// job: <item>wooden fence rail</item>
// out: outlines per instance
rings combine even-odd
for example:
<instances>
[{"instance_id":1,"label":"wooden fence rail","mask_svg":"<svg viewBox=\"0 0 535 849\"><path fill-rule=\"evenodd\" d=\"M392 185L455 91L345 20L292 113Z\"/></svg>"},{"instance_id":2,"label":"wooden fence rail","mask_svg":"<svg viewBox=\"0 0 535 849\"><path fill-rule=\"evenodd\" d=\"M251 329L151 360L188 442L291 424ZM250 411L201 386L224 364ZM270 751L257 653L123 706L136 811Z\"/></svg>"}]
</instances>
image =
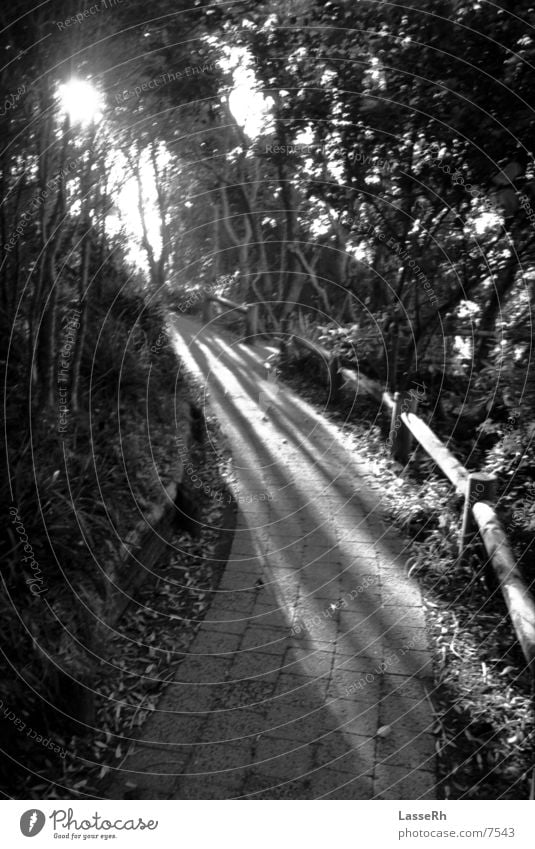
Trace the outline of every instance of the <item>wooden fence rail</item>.
<instances>
[{"instance_id":1,"label":"wooden fence rail","mask_svg":"<svg viewBox=\"0 0 535 849\"><path fill-rule=\"evenodd\" d=\"M458 548L459 558L464 559L475 531L479 534L500 587L535 689L535 600L517 565L505 532L495 510L497 494L497 477L482 472L470 473L457 459L422 419L417 416L418 396L415 392L390 394L378 383L358 372L340 367L338 358L326 349L308 340L295 336L291 339L294 345L318 356L325 363L329 401L335 400L340 392L347 386L369 395L388 410L391 416L389 437L387 441L396 460L406 465L410 455L412 439L416 441L453 485L457 493L464 497L464 507Z\"/></svg>"}]
</instances>

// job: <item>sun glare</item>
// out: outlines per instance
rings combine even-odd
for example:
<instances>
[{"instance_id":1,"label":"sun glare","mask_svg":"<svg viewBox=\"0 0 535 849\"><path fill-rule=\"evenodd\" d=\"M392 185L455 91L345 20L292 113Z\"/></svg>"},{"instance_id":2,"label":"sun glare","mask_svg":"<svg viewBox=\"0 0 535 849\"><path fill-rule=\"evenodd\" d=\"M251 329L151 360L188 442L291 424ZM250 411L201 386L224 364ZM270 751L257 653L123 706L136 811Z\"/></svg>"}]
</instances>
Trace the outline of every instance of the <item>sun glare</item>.
<instances>
[{"instance_id":1,"label":"sun glare","mask_svg":"<svg viewBox=\"0 0 535 849\"><path fill-rule=\"evenodd\" d=\"M271 97L266 97L258 90L258 86L253 70L239 66L233 70L233 79L234 85L229 97L229 107L236 121L250 138L257 138L261 132L267 132L269 128L273 101Z\"/></svg>"},{"instance_id":2,"label":"sun glare","mask_svg":"<svg viewBox=\"0 0 535 849\"><path fill-rule=\"evenodd\" d=\"M74 123L85 125L99 121L102 116L102 99L100 93L90 82L77 79L72 79L59 87L59 102L62 110L70 119Z\"/></svg>"},{"instance_id":3,"label":"sun glare","mask_svg":"<svg viewBox=\"0 0 535 849\"><path fill-rule=\"evenodd\" d=\"M114 153L111 171L111 183L116 186L116 203L114 211L107 219L110 232L118 233L125 229L128 238L126 251L128 259L138 267L146 269L147 258L145 250L140 246L143 236L143 229L139 209L138 185L135 177L125 177L129 172L129 167L126 159L121 153ZM159 211L157 203L157 193L152 166L148 152L144 152L141 158L140 170L142 197L142 204L148 240L158 259L162 249ZM158 151L158 167L162 168L166 164L167 155L166 151Z\"/></svg>"}]
</instances>

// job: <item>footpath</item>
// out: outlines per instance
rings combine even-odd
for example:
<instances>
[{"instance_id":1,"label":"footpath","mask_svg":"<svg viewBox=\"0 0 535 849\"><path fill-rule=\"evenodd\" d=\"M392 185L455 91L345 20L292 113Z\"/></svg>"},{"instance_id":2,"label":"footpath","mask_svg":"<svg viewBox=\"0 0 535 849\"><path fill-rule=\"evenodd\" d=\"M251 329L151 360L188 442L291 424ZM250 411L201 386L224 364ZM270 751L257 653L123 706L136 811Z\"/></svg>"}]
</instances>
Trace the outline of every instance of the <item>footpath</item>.
<instances>
[{"instance_id":1,"label":"footpath","mask_svg":"<svg viewBox=\"0 0 535 849\"><path fill-rule=\"evenodd\" d=\"M230 558L212 606L174 680L168 686L113 783L108 798L189 799L437 799L434 720L426 693L434 686L420 589L406 575L404 542L382 517L380 495L366 462L345 444L340 431L290 390L268 379L264 363L270 349L242 344L214 326L202 328L193 320L176 318L173 343L185 369L205 387L207 405L217 418L233 453L239 516Z\"/></svg>"}]
</instances>

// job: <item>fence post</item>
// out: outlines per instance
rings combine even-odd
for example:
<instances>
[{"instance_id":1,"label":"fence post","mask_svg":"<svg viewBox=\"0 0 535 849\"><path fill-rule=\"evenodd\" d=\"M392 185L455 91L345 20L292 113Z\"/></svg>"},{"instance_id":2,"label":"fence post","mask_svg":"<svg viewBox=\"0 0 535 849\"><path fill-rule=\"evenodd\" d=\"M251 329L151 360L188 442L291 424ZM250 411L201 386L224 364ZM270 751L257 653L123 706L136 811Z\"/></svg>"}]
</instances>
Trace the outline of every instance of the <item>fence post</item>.
<instances>
[{"instance_id":1,"label":"fence post","mask_svg":"<svg viewBox=\"0 0 535 849\"><path fill-rule=\"evenodd\" d=\"M210 298L206 298L203 304L202 317L203 323L207 324L211 321L212 315L211 303L212 303Z\"/></svg>"},{"instance_id":2,"label":"fence post","mask_svg":"<svg viewBox=\"0 0 535 849\"><path fill-rule=\"evenodd\" d=\"M289 327L287 319L282 319L280 323L280 354L282 359L285 361L288 355L290 338L288 334Z\"/></svg>"},{"instance_id":3,"label":"fence post","mask_svg":"<svg viewBox=\"0 0 535 849\"><path fill-rule=\"evenodd\" d=\"M468 547L476 532L477 528L472 511L473 504L479 501L484 501L494 505L496 500L497 486L497 478L495 475L482 472L476 472L468 475L460 536L459 541L459 559L463 562L466 558Z\"/></svg>"},{"instance_id":4,"label":"fence post","mask_svg":"<svg viewBox=\"0 0 535 849\"><path fill-rule=\"evenodd\" d=\"M327 403L332 404L337 400L342 383L342 378L340 372L340 361L338 355L333 355L329 358L328 367L328 396Z\"/></svg>"},{"instance_id":5,"label":"fence post","mask_svg":"<svg viewBox=\"0 0 535 849\"><path fill-rule=\"evenodd\" d=\"M393 397L394 403L392 410L389 437L389 442L391 446L391 452L394 459L403 465L407 463L411 447L412 435L401 419L402 412L408 412L417 413L417 408L418 400L412 392L408 394L395 392Z\"/></svg>"},{"instance_id":6,"label":"fence post","mask_svg":"<svg viewBox=\"0 0 535 849\"><path fill-rule=\"evenodd\" d=\"M258 334L258 303L247 305L247 310L245 316L245 334L249 341L253 341Z\"/></svg>"}]
</instances>

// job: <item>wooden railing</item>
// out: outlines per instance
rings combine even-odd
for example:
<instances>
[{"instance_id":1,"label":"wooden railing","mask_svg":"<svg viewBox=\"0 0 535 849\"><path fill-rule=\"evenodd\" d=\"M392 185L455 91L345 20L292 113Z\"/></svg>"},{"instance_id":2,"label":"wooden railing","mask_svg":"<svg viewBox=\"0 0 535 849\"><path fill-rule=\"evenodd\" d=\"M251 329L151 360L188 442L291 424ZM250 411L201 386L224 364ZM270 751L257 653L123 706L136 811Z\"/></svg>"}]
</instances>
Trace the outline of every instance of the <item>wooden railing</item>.
<instances>
[{"instance_id":1,"label":"wooden railing","mask_svg":"<svg viewBox=\"0 0 535 849\"><path fill-rule=\"evenodd\" d=\"M218 304L227 308L226 314L230 311L235 311L243 315L245 320L245 341L253 341L258 334L258 304L239 304L233 301L223 297L214 295L208 295L205 300L203 306L203 322L208 323L218 317L214 310L214 304Z\"/></svg>"},{"instance_id":2,"label":"wooden railing","mask_svg":"<svg viewBox=\"0 0 535 849\"><path fill-rule=\"evenodd\" d=\"M389 393L377 382L355 371L340 367L339 359L324 347L294 335L290 341L295 346L315 355L326 365L327 399L331 403L349 386L372 397L390 413L390 428L387 443L395 460L403 464L407 464L414 439L453 485L457 493L464 497L464 507L458 547L458 558L464 559L474 536L478 531L501 591L535 688L535 600L518 567L507 536L495 510L497 495L497 476L481 472L471 473L457 459L422 419L416 414L420 392Z\"/></svg>"}]
</instances>

